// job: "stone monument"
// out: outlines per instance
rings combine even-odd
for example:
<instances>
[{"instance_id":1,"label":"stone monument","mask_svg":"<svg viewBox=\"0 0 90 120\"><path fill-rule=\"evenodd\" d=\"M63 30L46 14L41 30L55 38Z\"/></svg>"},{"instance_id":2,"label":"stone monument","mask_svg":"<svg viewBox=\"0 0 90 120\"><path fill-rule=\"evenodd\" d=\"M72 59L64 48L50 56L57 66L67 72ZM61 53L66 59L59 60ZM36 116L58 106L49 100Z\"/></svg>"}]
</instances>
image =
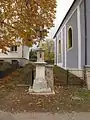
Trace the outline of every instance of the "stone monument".
<instances>
[{"instance_id":1,"label":"stone monument","mask_svg":"<svg viewBox=\"0 0 90 120\"><path fill-rule=\"evenodd\" d=\"M29 88L29 92L32 93L51 93L51 88L48 87L47 82L45 78L45 68L46 62L44 62L44 50L40 48L38 48L37 53L37 62L35 62L36 66L36 76L33 84L33 88L31 88L33 89Z\"/></svg>"}]
</instances>

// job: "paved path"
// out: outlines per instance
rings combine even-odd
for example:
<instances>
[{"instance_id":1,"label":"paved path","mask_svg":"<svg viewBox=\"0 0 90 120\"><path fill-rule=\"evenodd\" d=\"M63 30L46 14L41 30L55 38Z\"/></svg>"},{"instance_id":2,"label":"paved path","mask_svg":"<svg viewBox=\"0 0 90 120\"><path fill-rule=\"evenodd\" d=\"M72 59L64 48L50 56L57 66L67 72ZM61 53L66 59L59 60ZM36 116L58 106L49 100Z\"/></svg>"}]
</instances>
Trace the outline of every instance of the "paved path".
<instances>
[{"instance_id":1,"label":"paved path","mask_svg":"<svg viewBox=\"0 0 90 120\"><path fill-rule=\"evenodd\" d=\"M74 113L67 113L59 114L55 113L57 114L45 113L23 113L13 114L0 111L0 120L90 120L90 112L85 112L87 113L84 112L78 113L72 112Z\"/></svg>"}]
</instances>

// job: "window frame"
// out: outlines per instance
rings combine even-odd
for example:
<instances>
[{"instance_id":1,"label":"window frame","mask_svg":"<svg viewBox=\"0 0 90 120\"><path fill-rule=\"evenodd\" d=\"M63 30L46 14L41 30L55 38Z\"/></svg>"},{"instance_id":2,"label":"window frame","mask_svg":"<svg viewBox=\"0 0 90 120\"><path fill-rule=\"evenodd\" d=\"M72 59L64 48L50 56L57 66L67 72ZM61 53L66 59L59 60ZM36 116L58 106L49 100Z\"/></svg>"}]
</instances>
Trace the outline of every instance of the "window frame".
<instances>
[{"instance_id":1,"label":"window frame","mask_svg":"<svg viewBox=\"0 0 90 120\"><path fill-rule=\"evenodd\" d=\"M58 53L61 54L61 49L60 51L61 47L60 49L61 41L59 38L58 45ZM60 42L60 43L59 44L59 42Z\"/></svg>"},{"instance_id":2,"label":"window frame","mask_svg":"<svg viewBox=\"0 0 90 120\"><path fill-rule=\"evenodd\" d=\"M17 52L17 45L13 45L10 47L10 51L13 52Z\"/></svg>"},{"instance_id":3,"label":"window frame","mask_svg":"<svg viewBox=\"0 0 90 120\"><path fill-rule=\"evenodd\" d=\"M70 26L68 27L67 36L67 49L70 50L73 48L73 29L72 26ZM70 28L72 31L72 46L70 48L69 45L70 42L69 37L69 32Z\"/></svg>"}]
</instances>

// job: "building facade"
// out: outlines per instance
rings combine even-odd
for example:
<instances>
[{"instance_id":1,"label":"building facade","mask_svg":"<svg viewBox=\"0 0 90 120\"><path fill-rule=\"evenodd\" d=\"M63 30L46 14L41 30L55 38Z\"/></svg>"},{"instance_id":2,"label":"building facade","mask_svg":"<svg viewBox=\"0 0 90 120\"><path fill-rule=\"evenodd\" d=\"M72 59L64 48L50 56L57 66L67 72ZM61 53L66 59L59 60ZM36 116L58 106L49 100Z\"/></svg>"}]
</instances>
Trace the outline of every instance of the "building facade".
<instances>
[{"instance_id":1,"label":"building facade","mask_svg":"<svg viewBox=\"0 0 90 120\"><path fill-rule=\"evenodd\" d=\"M74 0L74 1L67 13L63 20L54 36L55 44L55 64L63 68L68 69L81 69L85 66L90 65L90 32L90 0Z\"/></svg>"},{"instance_id":2,"label":"building facade","mask_svg":"<svg viewBox=\"0 0 90 120\"><path fill-rule=\"evenodd\" d=\"M14 45L12 46L9 48L8 47L9 52L6 54L1 52L3 51L0 51L0 60L4 60L3 61L11 63L11 64L15 61L17 61L18 62L20 66L24 66L25 64L29 63L29 53L31 48L30 48L26 46L20 45L21 46Z\"/></svg>"}]
</instances>

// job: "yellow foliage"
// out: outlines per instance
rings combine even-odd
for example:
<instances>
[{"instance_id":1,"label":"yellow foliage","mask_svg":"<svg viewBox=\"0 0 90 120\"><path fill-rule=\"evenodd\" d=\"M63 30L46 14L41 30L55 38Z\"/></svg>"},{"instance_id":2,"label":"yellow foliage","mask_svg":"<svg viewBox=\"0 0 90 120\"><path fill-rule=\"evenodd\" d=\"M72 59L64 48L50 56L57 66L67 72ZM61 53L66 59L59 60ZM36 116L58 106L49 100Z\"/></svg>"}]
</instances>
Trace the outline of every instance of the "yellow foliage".
<instances>
[{"instance_id":1,"label":"yellow foliage","mask_svg":"<svg viewBox=\"0 0 90 120\"><path fill-rule=\"evenodd\" d=\"M33 40L38 38L39 37L36 30L38 28L39 32L40 31L40 27L47 29L47 32L53 25L53 20L55 19L55 15L56 9L55 11L56 5L56 0L0 0L0 48L4 50L4 51L6 50L6 46L10 46L13 42L12 41L19 37L20 38L21 38L26 42L23 42L27 45L31 46L33 44ZM48 35L46 33L42 35L44 36ZM29 40L31 41L28 41Z\"/></svg>"}]
</instances>

